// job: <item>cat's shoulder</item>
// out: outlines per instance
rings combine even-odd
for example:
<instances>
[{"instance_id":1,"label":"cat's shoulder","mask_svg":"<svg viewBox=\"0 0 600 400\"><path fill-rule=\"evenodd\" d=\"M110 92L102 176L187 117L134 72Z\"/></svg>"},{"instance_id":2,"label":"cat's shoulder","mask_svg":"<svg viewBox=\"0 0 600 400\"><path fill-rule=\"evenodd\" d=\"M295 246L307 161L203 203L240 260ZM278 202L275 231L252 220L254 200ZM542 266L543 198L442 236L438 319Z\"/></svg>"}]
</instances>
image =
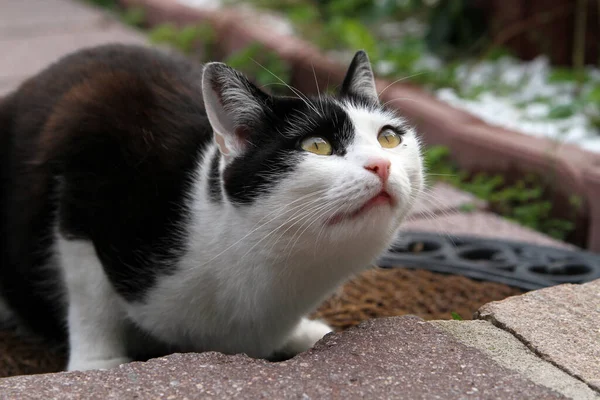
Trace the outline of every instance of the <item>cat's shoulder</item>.
<instances>
[{"instance_id":1,"label":"cat's shoulder","mask_svg":"<svg viewBox=\"0 0 600 400\"><path fill-rule=\"evenodd\" d=\"M17 93L19 100L19 108L29 121L39 121L36 131L40 162L67 156L74 151L88 157L87 153L101 149L129 154L134 163L149 155L165 160L173 160L179 152L189 151L207 141L210 136L210 128L204 110L201 85L202 65L178 54L142 46L124 45L105 45L79 51L63 58L23 84Z\"/></svg>"}]
</instances>

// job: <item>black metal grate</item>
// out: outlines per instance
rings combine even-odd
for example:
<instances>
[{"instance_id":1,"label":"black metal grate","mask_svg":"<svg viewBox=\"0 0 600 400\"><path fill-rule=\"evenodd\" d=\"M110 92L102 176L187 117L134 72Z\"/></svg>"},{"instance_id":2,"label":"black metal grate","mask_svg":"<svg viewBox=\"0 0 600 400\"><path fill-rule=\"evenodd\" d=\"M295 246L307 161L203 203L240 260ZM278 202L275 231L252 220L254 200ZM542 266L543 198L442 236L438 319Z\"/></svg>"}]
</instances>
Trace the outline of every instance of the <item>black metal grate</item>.
<instances>
[{"instance_id":1,"label":"black metal grate","mask_svg":"<svg viewBox=\"0 0 600 400\"><path fill-rule=\"evenodd\" d=\"M497 282L528 290L532 290L564 283L585 283L600 278L600 255L582 251L575 251L511 241L463 236L453 236L419 232L402 232L394 246L380 258L378 265L384 268L401 267L420 268L443 273L462 275L475 279Z\"/></svg>"}]
</instances>

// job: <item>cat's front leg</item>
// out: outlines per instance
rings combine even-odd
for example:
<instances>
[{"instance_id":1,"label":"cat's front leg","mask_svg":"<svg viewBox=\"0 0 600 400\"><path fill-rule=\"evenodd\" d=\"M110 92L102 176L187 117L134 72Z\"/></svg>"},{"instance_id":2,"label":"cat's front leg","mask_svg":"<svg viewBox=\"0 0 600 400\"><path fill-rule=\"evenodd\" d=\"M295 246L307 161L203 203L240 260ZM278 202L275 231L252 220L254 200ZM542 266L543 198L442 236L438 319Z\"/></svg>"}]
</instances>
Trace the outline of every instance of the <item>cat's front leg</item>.
<instances>
[{"instance_id":1,"label":"cat's front leg","mask_svg":"<svg viewBox=\"0 0 600 400\"><path fill-rule=\"evenodd\" d=\"M67 369L70 371L77 370L108 369L128 362L125 339L126 327L125 315L115 291L106 276L92 244L85 241L68 241L60 238L59 243L60 261L63 269L68 300L69 361Z\"/></svg>"},{"instance_id":2,"label":"cat's front leg","mask_svg":"<svg viewBox=\"0 0 600 400\"><path fill-rule=\"evenodd\" d=\"M313 347L315 343L321 339L327 334L333 331L332 328L327 325L323 322L316 320L310 320L307 318L302 318L293 331L282 348L277 351L278 354L282 354L290 357L303 352Z\"/></svg>"}]
</instances>

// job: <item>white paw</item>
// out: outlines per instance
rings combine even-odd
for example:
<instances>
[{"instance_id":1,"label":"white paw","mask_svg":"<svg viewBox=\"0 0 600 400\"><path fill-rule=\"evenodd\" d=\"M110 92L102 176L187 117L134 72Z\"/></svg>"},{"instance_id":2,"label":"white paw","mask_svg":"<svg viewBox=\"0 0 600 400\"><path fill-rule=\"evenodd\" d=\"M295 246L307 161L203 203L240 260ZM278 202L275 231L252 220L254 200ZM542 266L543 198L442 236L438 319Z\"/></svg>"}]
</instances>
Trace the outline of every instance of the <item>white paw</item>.
<instances>
[{"instance_id":1,"label":"white paw","mask_svg":"<svg viewBox=\"0 0 600 400\"><path fill-rule=\"evenodd\" d=\"M116 358L99 360L70 360L68 366L67 370L70 371L99 370L104 370L113 368L131 361L131 359L124 357L120 357Z\"/></svg>"},{"instance_id":2,"label":"white paw","mask_svg":"<svg viewBox=\"0 0 600 400\"><path fill-rule=\"evenodd\" d=\"M297 354L305 351L313 347L316 342L332 331L332 328L320 321L316 320L310 320L303 318L299 323L285 345L281 350L283 352L289 354Z\"/></svg>"}]
</instances>

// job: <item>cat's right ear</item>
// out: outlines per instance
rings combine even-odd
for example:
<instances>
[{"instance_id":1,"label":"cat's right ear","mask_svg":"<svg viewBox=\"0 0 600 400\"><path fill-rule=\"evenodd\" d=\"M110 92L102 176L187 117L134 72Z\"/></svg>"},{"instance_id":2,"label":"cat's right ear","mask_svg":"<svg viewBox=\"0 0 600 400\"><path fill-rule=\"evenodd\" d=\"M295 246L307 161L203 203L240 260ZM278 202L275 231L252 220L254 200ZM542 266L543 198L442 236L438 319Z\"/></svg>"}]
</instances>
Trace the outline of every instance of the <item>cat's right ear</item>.
<instances>
[{"instance_id":1,"label":"cat's right ear","mask_svg":"<svg viewBox=\"0 0 600 400\"><path fill-rule=\"evenodd\" d=\"M374 104L379 104L378 94L376 88L374 76L369 59L365 51L360 50L356 53L349 67L341 87L340 94L343 96L357 96L367 100Z\"/></svg>"},{"instance_id":2,"label":"cat's right ear","mask_svg":"<svg viewBox=\"0 0 600 400\"><path fill-rule=\"evenodd\" d=\"M205 65L203 72L202 83L203 97L207 115L214 132L216 142L226 159L231 159L244 152L252 143L252 133L257 123L264 115L264 110L269 96L259 89L240 73L222 63L213 62Z\"/></svg>"}]
</instances>

